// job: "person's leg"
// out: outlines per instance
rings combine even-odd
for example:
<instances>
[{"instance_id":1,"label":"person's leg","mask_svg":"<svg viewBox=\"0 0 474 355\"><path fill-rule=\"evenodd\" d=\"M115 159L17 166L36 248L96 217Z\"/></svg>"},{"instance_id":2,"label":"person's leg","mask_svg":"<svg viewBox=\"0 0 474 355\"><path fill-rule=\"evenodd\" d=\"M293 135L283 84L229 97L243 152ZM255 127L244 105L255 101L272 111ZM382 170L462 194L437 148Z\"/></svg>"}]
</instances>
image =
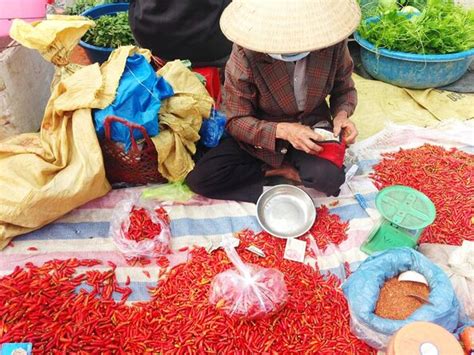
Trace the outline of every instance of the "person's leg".
<instances>
[{"instance_id":1,"label":"person's leg","mask_svg":"<svg viewBox=\"0 0 474 355\"><path fill-rule=\"evenodd\" d=\"M339 194L341 185L345 182L345 176L344 167L339 168L328 160L311 155L295 149L290 149L289 156L288 155L289 161L298 171L301 181L305 187L313 188L324 193L329 196L336 196Z\"/></svg>"},{"instance_id":2,"label":"person's leg","mask_svg":"<svg viewBox=\"0 0 474 355\"><path fill-rule=\"evenodd\" d=\"M270 169L265 172L265 178L279 177L284 179L289 180L292 182L301 183L301 179L298 172L294 166L293 166L289 163L285 161L284 161L280 168L274 168Z\"/></svg>"},{"instance_id":3,"label":"person's leg","mask_svg":"<svg viewBox=\"0 0 474 355\"><path fill-rule=\"evenodd\" d=\"M233 138L226 138L216 147L207 152L197 163L193 171L189 173L186 182L192 191L199 194L210 198L251 202L255 203L263 191L263 187L264 173L262 169L263 163L243 150Z\"/></svg>"},{"instance_id":4,"label":"person's leg","mask_svg":"<svg viewBox=\"0 0 474 355\"><path fill-rule=\"evenodd\" d=\"M194 162L196 163L204 157L212 148L209 148L205 146L199 141L196 145L196 153L192 156Z\"/></svg>"}]
</instances>

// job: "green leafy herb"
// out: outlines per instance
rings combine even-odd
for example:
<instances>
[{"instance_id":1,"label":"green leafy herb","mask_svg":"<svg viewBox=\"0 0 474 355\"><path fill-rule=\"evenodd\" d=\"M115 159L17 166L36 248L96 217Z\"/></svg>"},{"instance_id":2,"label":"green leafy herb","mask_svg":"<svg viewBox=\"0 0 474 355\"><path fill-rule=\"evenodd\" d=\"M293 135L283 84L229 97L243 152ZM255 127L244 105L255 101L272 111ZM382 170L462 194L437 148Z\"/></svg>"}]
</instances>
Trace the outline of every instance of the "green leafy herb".
<instances>
[{"instance_id":1,"label":"green leafy herb","mask_svg":"<svg viewBox=\"0 0 474 355\"><path fill-rule=\"evenodd\" d=\"M378 16L388 11L396 9L400 9L407 6L411 6L416 8L420 10L424 9L428 0L366 0L358 0L361 10L362 14L362 18L365 19L369 17Z\"/></svg>"},{"instance_id":2,"label":"green leafy herb","mask_svg":"<svg viewBox=\"0 0 474 355\"><path fill-rule=\"evenodd\" d=\"M96 26L90 29L85 35L83 39L85 42L99 47L116 48L127 45L131 45L135 43L130 27L128 19L128 12L120 12L115 15L104 15L95 20Z\"/></svg>"},{"instance_id":3,"label":"green leafy herb","mask_svg":"<svg viewBox=\"0 0 474 355\"><path fill-rule=\"evenodd\" d=\"M65 11L65 15L80 15L87 10L96 6L105 4L121 2L128 2L128 0L76 0L72 6L66 8Z\"/></svg>"},{"instance_id":4,"label":"green leafy herb","mask_svg":"<svg viewBox=\"0 0 474 355\"><path fill-rule=\"evenodd\" d=\"M66 9L65 12L66 15L81 15L82 13L90 8L106 3L106 0L76 0L74 4Z\"/></svg>"},{"instance_id":5,"label":"green leafy herb","mask_svg":"<svg viewBox=\"0 0 474 355\"><path fill-rule=\"evenodd\" d=\"M466 10L456 5L450 0L428 0L426 5L419 15L406 15L395 9L379 14L379 20L374 22L363 22L359 28L360 35L379 48L411 53L424 54L443 54L461 52L474 48L474 10Z\"/></svg>"}]
</instances>

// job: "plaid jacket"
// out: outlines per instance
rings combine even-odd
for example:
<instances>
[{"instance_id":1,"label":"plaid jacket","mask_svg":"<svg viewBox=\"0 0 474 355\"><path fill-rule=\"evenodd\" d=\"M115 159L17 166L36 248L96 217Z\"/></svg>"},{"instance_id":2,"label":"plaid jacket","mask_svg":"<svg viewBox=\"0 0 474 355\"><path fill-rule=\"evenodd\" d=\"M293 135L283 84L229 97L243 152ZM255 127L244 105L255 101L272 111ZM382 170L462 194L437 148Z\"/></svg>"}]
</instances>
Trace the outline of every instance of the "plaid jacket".
<instances>
[{"instance_id":1,"label":"plaid jacket","mask_svg":"<svg viewBox=\"0 0 474 355\"><path fill-rule=\"evenodd\" d=\"M226 67L225 90L226 108L228 119L227 130L241 145L248 152L273 167L280 167L290 143L275 138L277 122L298 122L311 126L320 120L330 120L332 116L343 110L352 115L358 99L352 78L353 62L350 56L346 40L333 46L310 53L307 59L307 83L308 89L305 109L302 113L298 110L291 80L285 62L276 60L265 54L251 51L235 45ZM330 95L329 106L325 100Z\"/></svg>"}]
</instances>

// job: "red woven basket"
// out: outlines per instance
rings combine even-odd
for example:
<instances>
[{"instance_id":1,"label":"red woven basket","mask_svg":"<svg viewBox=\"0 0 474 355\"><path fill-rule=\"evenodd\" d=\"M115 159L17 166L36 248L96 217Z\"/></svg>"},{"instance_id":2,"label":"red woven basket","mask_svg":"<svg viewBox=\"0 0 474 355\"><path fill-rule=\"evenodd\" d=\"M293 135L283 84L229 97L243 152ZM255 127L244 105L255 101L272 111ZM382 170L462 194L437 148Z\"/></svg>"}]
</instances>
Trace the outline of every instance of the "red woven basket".
<instances>
[{"instance_id":1,"label":"red woven basket","mask_svg":"<svg viewBox=\"0 0 474 355\"><path fill-rule=\"evenodd\" d=\"M105 133L105 138L100 140L100 145L102 150L107 178L111 184L118 183L125 183L137 185L142 185L150 183L157 183L166 182L166 180L158 171L157 151L153 143L147 133L144 127L116 116L111 115L106 118L104 123ZM122 145L111 140L111 125L114 121L124 125L129 128L131 143L131 147L127 153ZM133 135L134 130L138 130L143 134L144 140L143 144L140 148Z\"/></svg>"}]
</instances>

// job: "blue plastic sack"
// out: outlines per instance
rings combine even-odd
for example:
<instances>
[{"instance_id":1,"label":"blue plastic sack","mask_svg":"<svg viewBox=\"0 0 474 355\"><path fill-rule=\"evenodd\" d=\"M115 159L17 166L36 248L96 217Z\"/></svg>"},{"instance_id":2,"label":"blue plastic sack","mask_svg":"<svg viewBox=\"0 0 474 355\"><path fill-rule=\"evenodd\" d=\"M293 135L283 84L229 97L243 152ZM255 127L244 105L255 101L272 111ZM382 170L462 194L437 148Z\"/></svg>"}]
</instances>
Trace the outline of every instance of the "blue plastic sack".
<instances>
[{"instance_id":1,"label":"blue plastic sack","mask_svg":"<svg viewBox=\"0 0 474 355\"><path fill-rule=\"evenodd\" d=\"M414 321L425 321L435 323L453 333L466 324L467 319L464 315L454 290L449 279L441 269L417 251L409 248L395 248L374 255L366 259L342 286L343 291L348 302L351 316L351 330L357 337L371 346L378 349L385 349L392 335L402 327ZM401 273L408 270L412 270L424 275L430 286L429 300L432 304L423 305L405 320L392 320L377 316L374 312L381 288L387 279L395 277Z\"/></svg>"},{"instance_id":2,"label":"blue plastic sack","mask_svg":"<svg viewBox=\"0 0 474 355\"><path fill-rule=\"evenodd\" d=\"M104 137L104 121L108 115L114 115L143 126L150 137L156 136L159 132L158 114L161 106L161 100L168 98L174 94L173 89L169 83L162 77L158 77L153 68L148 62L145 57L139 54L135 54L127 59L126 65L123 73L121 77L114 102L106 108L95 111L94 116L96 131L99 137ZM111 140L124 143L127 152L131 145L129 129L122 124L112 123L111 128ZM135 139L140 139L144 136L137 130L133 132Z\"/></svg>"},{"instance_id":3,"label":"blue plastic sack","mask_svg":"<svg viewBox=\"0 0 474 355\"><path fill-rule=\"evenodd\" d=\"M211 112L211 116L207 119L204 119L199 133L201 138L201 142L205 147L212 148L217 146L222 137L224 133L226 122L226 118L224 114L220 112L213 108Z\"/></svg>"}]
</instances>

